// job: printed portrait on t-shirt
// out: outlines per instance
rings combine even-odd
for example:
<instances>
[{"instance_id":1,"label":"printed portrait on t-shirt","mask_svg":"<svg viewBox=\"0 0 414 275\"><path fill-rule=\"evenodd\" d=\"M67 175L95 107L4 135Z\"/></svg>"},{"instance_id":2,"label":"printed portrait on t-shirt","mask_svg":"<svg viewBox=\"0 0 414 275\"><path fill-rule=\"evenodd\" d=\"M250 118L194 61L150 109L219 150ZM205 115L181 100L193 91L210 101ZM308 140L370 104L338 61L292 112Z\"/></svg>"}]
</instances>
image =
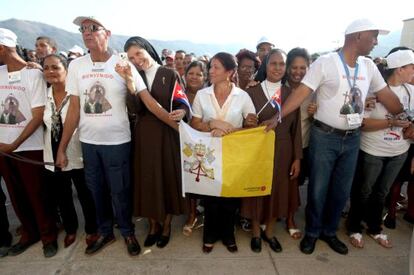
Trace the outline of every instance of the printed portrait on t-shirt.
<instances>
[{"instance_id":1,"label":"printed portrait on t-shirt","mask_svg":"<svg viewBox=\"0 0 414 275\"><path fill-rule=\"evenodd\" d=\"M111 109L112 107L108 100L105 97L105 92L106 94L105 87L98 81L88 90L90 91L86 91L86 95L84 107L84 112L88 114L101 114Z\"/></svg>"},{"instance_id":2,"label":"printed portrait on t-shirt","mask_svg":"<svg viewBox=\"0 0 414 275\"><path fill-rule=\"evenodd\" d=\"M1 107L0 124L18 124L26 120L26 119L23 114L19 111L19 102L11 93L10 95L6 97L6 98L3 103L2 101Z\"/></svg>"},{"instance_id":3,"label":"printed portrait on t-shirt","mask_svg":"<svg viewBox=\"0 0 414 275\"><path fill-rule=\"evenodd\" d=\"M361 91L358 87L354 87L349 91L347 91L344 95L344 103L340 110L340 114L343 115L358 113L358 114L362 114L363 110L362 92Z\"/></svg>"}]
</instances>

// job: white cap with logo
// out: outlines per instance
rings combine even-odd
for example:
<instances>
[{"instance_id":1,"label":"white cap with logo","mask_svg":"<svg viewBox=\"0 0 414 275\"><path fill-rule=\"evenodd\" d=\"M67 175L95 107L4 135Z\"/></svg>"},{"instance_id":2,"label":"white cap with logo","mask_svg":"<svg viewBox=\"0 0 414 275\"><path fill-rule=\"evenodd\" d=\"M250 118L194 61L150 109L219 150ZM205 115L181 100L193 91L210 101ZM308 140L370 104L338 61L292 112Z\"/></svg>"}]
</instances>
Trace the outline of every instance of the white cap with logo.
<instances>
[{"instance_id":1,"label":"white cap with logo","mask_svg":"<svg viewBox=\"0 0 414 275\"><path fill-rule=\"evenodd\" d=\"M0 28L0 45L4 45L4 46L12 48L16 47L17 41L17 37L15 33L8 29L2 28Z\"/></svg>"},{"instance_id":2,"label":"white cap with logo","mask_svg":"<svg viewBox=\"0 0 414 275\"><path fill-rule=\"evenodd\" d=\"M387 64L387 68L391 69L398 68L402 67L409 64L414 64L414 54L412 50L399 50L390 54L386 57Z\"/></svg>"},{"instance_id":3,"label":"white cap with logo","mask_svg":"<svg viewBox=\"0 0 414 275\"><path fill-rule=\"evenodd\" d=\"M371 20L363 18L364 19L358 19L349 24L345 31L345 35L346 35L359 32L367 31L378 30L380 34L384 35L389 33L389 30L387 30L383 29L373 22Z\"/></svg>"}]
</instances>

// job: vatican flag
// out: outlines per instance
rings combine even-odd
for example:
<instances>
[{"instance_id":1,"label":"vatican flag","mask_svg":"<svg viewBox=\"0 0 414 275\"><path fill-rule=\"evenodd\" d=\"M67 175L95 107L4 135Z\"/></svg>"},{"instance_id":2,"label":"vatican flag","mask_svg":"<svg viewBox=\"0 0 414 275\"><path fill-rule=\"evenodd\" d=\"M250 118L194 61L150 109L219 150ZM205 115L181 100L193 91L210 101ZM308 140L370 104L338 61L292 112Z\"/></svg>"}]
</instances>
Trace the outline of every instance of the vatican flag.
<instances>
[{"instance_id":1,"label":"vatican flag","mask_svg":"<svg viewBox=\"0 0 414 275\"><path fill-rule=\"evenodd\" d=\"M220 138L213 137L208 133L196 131L184 122L180 122L179 128L183 193L191 193L222 197L248 197L270 195L273 176L275 134L274 131L264 132L264 127L261 127L238 131Z\"/></svg>"}]
</instances>

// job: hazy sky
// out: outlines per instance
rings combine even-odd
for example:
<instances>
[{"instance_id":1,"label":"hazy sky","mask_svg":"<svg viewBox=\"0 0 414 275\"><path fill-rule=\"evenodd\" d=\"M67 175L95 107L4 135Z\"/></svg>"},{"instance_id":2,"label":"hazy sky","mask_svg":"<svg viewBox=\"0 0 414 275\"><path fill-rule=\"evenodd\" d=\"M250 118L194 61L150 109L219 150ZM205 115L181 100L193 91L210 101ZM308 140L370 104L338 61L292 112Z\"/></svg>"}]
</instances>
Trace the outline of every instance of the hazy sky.
<instances>
[{"instance_id":1,"label":"hazy sky","mask_svg":"<svg viewBox=\"0 0 414 275\"><path fill-rule=\"evenodd\" d=\"M266 36L272 40L276 46L287 50L296 46L302 46L307 48L311 51L331 49L342 44L344 29L352 20L363 17L368 17L380 23L390 30L402 29L402 20L414 17L414 0L383 1L359 0L338 1L334 0L252 0L246 1L206 0L202 1L192 0L156 0L142 1L124 0L120 1L106 0L95 1L79 0L62 1L54 0L0 0L0 21L12 18L43 22L73 32L77 32L77 28L72 22L75 17L81 15L93 15L102 20L113 33L125 35L139 35L149 39L172 40L189 40L195 42L222 43L243 43L253 48L261 36Z\"/></svg>"}]
</instances>

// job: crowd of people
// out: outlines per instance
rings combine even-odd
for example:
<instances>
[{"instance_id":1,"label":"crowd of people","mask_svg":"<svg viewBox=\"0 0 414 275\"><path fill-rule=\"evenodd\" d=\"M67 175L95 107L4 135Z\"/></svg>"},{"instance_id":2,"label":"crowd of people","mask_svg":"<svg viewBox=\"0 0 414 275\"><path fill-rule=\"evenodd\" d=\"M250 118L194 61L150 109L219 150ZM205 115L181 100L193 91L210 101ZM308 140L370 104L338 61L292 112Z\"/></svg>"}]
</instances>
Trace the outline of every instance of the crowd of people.
<instances>
[{"instance_id":1,"label":"crowd of people","mask_svg":"<svg viewBox=\"0 0 414 275\"><path fill-rule=\"evenodd\" d=\"M0 91L0 176L4 179L11 202L21 225L18 229L20 239L13 244L5 204L6 196L0 188L0 256L16 256L41 239L45 258L57 254L59 229L65 230L64 247L72 245L77 240L79 223L73 199L72 184L75 186L85 221L86 254L93 255L115 241L114 224L123 237L129 254L136 257L141 251L132 217L145 217L148 221L148 232L144 242L145 247L155 246L162 248L169 244L173 216L188 215L181 233L190 237L197 224L203 223L202 251L209 254L220 240L232 254L238 251L235 233L236 224L241 223L243 229L251 231L250 250L260 253L263 239L274 252L282 252L282 246L275 235L274 224L281 219L285 222L287 232L294 240L300 240L300 251L311 255L318 239L324 241L337 253L348 254L348 246L336 236L340 219L349 200L350 206L346 224L350 244L358 248L364 248L363 230L383 248L393 247L389 236L382 231L382 224L391 229L396 227L396 208L400 201L401 186L407 181L408 210L403 219L414 224L413 178L414 170L414 99L414 51L403 46L392 49L388 55L374 62L369 56L380 34L388 33L367 19L355 20L346 28L344 46L313 60L305 48L295 48L286 53L264 37L257 43L256 53L243 48L235 56L225 52L197 57L182 50L173 51L166 49L159 55L149 41L139 36L129 37L124 46L125 56L108 47L111 32L105 23L93 17L79 16L72 22L79 26L87 53L77 44L67 52L58 52L58 45L51 37L41 36L35 40L35 51L21 51L17 43L17 36L9 29L0 29L0 66ZM196 129L218 138L243 129L265 125L265 131L276 131L271 195L261 197L229 198L189 194L182 196L180 149L178 127L182 119ZM300 204L299 187L307 182L306 228L301 230L294 219ZM183 88L193 109L171 97L178 84ZM386 206L388 211L384 219L383 213Z\"/></svg>"}]
</instances>

